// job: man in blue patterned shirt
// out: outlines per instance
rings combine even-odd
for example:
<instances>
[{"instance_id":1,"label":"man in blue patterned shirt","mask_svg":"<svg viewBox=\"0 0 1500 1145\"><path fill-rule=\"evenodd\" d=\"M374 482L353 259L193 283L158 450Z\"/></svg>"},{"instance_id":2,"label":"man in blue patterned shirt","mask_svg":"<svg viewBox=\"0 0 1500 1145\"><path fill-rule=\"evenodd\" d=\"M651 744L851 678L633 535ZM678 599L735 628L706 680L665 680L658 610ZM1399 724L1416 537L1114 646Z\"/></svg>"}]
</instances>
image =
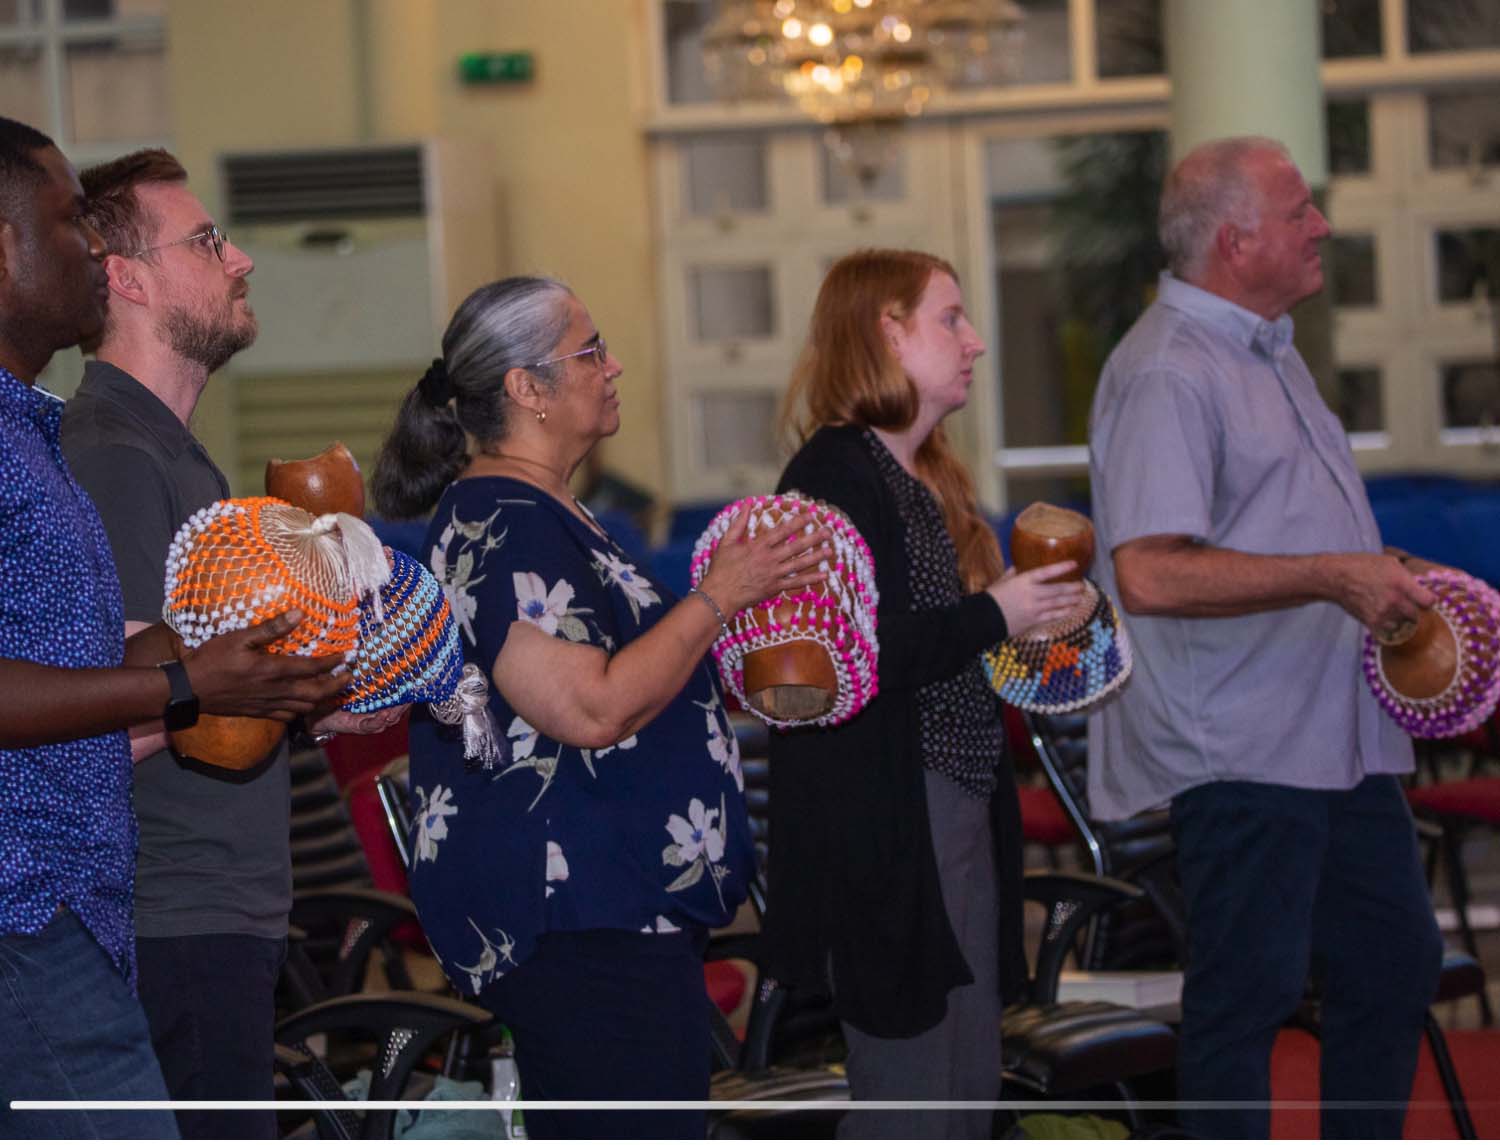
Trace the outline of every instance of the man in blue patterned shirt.
<instances>
[{"instance_id":1,"label":"man in blue patterned shirt","mask_svg":"<svg viewBox=\"0 0 1500 1145\"><path fill-rule=\"evenodd\" d=\"M95 508L68 471L58 441L61 403L33 385L54 352L99 333L107 301L103 241L85 220L83 191L73 168L44 134L0 116L0 522L0 861L0 1111L0 1137L174 1137L176 1125L169 1112L12 1111L11 1100L135 1100L167 1097L135 992L134 941L131 916L136 828L131 805L131 756L125 727L163 717L170 726L188 726L201 711L288 719L312 710L344 685L331 671L341 660L271 657L259 650L301 620L296 612L183 653L160 624L125 640L120 588L107 539Z\"/></svg>"}]
</instances>

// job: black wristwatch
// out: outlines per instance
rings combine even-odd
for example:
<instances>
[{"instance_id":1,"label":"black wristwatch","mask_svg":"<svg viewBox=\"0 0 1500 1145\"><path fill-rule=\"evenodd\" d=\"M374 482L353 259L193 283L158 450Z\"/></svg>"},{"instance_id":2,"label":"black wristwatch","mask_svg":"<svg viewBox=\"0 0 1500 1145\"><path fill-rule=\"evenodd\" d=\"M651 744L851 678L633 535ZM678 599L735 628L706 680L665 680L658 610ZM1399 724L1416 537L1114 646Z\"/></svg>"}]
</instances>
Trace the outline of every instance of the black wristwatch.
<instances>
[{"instance_id":1,"label":"black wristwatch","mask_svg":"<svg viewBox=\"0 0 1500 1145\"><path fill-rule=\"evenodd\" d=\"M155 665L166 673L170 688L170 698L163 711L163 721L167 731L178 731L192 727L199 721L199 701L193 690L185 667L180 660L173 659Z\"/></svg>"}]
</instances>

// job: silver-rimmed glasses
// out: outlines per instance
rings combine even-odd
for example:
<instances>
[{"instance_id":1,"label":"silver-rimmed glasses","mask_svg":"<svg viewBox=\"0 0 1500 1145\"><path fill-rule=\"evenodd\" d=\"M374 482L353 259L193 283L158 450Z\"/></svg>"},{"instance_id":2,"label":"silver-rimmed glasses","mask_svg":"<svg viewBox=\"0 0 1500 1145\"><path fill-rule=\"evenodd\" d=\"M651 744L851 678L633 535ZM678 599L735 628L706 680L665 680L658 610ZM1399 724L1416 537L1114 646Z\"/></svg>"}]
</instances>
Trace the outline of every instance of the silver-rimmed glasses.
<instances>
[{"instance_id":1,"label":"silver-rimmed glasses","mask_svg":"<svg viewBox=\"0 0 1500 1145\"><path fill-rule=\"evenodd\" d=\"M211 224L208 228L179 239L149 247L133 252L125 257L137 257L173 246L182 245L208 238L215 254L222 263L225 258L225 247L228 241L227 236L216 224Z\"/></svg>"},{"instance_id":2,"label":"silver-rimmed glasses","mask_svg":"<svg viewBox=\"0 0 1500 1145\"><path fill-rule=\"evenodd\" d=\"M575 358L592 355L597 363L601 368L607 364L608 351L605 339L600 335L596 342L575 352L532 363L528 368L537 368Z\"/></svg>"}]
</instances>

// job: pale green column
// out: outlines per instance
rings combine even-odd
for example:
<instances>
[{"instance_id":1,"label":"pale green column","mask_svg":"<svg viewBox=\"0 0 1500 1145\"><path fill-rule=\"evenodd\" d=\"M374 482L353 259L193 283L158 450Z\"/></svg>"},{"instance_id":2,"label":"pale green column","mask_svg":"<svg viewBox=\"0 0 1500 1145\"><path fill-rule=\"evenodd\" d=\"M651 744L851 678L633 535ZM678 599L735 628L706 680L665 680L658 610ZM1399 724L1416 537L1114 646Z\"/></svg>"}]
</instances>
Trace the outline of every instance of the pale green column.
<instances>
[{"instance_id":1,"label":"pale green column","mask_svg":"<svg viewBox=\"0 0 1500 1145\"><path fill-rule=\"evenodd\" d=\"M1174 159L1207 140L1233 135L1260 134L1284 142L1311 187L1318 188L1326 183L1326 140L1320 68L1320 0L1165 0L1166 59L1171 85L1171 137Z\"/></svg>"}]
</instances>

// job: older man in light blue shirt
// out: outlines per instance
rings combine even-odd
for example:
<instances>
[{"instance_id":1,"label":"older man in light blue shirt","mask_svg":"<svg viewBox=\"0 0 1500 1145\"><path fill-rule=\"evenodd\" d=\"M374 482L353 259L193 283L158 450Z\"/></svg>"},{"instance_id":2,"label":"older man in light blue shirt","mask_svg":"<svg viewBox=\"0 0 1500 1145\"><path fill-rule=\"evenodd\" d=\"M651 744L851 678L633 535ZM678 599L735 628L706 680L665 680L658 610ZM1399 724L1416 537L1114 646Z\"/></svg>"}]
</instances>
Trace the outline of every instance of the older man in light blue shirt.
<instances>
[{"instance_id":1,"label":"older man in light blue shirt","mask_svg":"<svg viewBox=\"0 0 1500 1145\"><path fill-rule=\"evenodd\" d=\"M1292 342L1290 307L1323 287L1318 247L1329 228L1284 148L1268 139L1240 138L1204 145L1185 157L1166 182L1159 221L1170 264L1157 300L1110 356L1090 418L1091 470L1101 583L1123 604L1136 654L1135 677L1118 702L1094 717L1090 729L1090 797L1096 815L1118 819L1169 801L1188 916L1190 961L1185 989L1179 1096L1185 1101L1263 1101L1269 1099L1269 1052L1277 1030L1299 1003L1311 968L1324 983L1323 1098L1329 1102L1404 1102L1410 1093L1423 1014L1434 989L1441 949L1420 869L1410 816L1394 776L1412 769L1411 743L1380 710L1360 677L1363 630L1394 631L1433 601L1401 559L1385 552L1347 442ZM1269 1114L1263 1110L1183 1111L1183 1125L1200 1137L1268 1136ZM1403 1112L1399 1109L1324 1110L1324 1135L1401 1136Z\"/></svg>"}]
</instances>

